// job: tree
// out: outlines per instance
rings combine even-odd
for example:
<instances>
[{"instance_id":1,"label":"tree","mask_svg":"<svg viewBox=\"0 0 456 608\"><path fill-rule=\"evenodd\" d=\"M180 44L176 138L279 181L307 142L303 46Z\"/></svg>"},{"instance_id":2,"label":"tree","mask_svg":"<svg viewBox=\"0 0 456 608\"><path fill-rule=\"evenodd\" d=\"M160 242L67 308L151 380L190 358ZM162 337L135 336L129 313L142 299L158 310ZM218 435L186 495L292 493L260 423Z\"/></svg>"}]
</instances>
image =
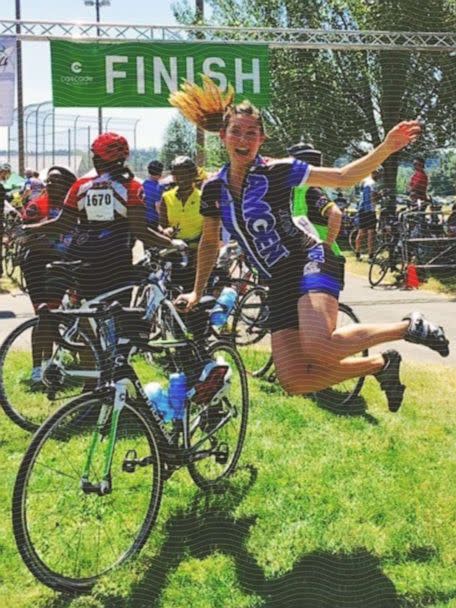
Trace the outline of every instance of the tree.
<instances>
[{"instance_id":1,"label":"tree","mask_svg":"<svg viewBox=\"0 0 456 608\"><path fill-rule=\"evenodd\" d=\"M456 90L455 60L445 53L412 53L404 51L352 51L280 49L271 51L270 62L271 103L265 113L268 121L270 138L264 149L265 153L275 156L283 154L289 144L301 139L311 142L324 152L327 165L343 154L358 157L380 142L390 128L400 120L418 117L427 126L417 148L394 155L385 164L385 183L391 189L395 189L399 159L409 159L411 154L427 153L429 149L449 145L454 137L455 127L454 97ZM211 24L243 26L353 30L430 31L450 32L455 30L456 12L452 0L382 0L248 0L207 0L212 9ZM187 24L192 20L192 12L187 2L176 8L176 17ZM236 35L230 32L229 37L234 40Z\"/></svg>"},{"instance_id":2,"label":"tree","mask_svg":"<svg viewBox=\"0 0 456 608\"><path fill-rule=\"evenodd\" d=\"M190 156L194 160L196 157L196 152L195 129L190 123L181 116L177 116L171 120L165 132L164 143L160 152L160 159L166 167L164 168L169 168L172 160L177 156L182 155Z\"/></svg>"},{"instance_id":3,"label":"tree","mask_svg":"<svg viewBox=\"0 0 456 608\"><path fill-rule=\"evenodd\" d=\"M433 194L445 196L456 194L456 154L454 150L446 152L441 151L438 155L438 166L430 172L430 184Z\"/></svg>"},{"instance_id":4,"label":"tree","mask_svg":"<svg viewBox=\"0 0 456 608\"><path fill-rule=\"evenodd\" d=\"M224 147L218 135L210 133L212 134L206 134L205 143L205 167L210 171L214 171L218 169L227 162L227 155Z\"/></svg>"}]
</instances>

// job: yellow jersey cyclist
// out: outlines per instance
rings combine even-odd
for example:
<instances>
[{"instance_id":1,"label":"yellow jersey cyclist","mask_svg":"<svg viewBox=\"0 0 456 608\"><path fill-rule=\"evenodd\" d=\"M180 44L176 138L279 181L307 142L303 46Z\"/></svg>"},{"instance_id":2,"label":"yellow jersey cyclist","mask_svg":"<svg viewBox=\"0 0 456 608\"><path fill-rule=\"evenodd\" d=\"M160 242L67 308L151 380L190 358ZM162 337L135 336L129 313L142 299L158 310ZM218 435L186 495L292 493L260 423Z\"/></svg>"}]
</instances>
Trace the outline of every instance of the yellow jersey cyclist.
<instances>
[{"instance_id":1,"label":"yellow jersey cyclist","mask_svg":"<svg viewBox=\"0 0 456 608\"><path fill-rule=\"evenodd\" d=\"M174 281L186 290L192 289L195 276L196 262L196 251L202 234L203 218L200 212L201 198L201 190L194 185L198 177L198 169L194 161L189 156L178 156L171 162L171 172L176 186L163 194L160 205L159 224L162 231L165 235L178 238L186 242L189 248L189 259L187 268L183 269L176 264L173 271Z\"/></svg>"}]
</instances>

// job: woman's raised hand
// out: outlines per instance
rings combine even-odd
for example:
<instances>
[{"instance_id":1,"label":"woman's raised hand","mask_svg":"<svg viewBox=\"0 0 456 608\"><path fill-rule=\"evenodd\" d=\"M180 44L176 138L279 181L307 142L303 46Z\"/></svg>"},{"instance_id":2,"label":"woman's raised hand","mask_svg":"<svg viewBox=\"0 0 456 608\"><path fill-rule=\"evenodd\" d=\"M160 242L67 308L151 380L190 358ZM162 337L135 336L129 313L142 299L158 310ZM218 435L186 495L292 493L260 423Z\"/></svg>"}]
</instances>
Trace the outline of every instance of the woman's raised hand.
<instances>
[{"instance_id":1,"label":"woman's raised hand","mask_svg":"<svg viewBox=\"0 0 456 608\"><path fill-rule=\"evenodd\" d=\"M390 150L390 154L397 152L416 140L420 136L422 128L420 124L416 119L412 121L403 121L394 126L386 135L385 142L388 146Z\"/></svg>"}]
</instances>

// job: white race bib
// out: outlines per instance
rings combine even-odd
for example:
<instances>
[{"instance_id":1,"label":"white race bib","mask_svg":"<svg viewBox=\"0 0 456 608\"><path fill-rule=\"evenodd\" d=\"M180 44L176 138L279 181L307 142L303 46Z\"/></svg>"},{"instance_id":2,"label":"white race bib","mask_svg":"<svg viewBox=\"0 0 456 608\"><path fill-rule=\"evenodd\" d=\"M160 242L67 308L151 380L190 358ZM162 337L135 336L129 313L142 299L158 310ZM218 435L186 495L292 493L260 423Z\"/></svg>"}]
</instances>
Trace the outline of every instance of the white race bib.
<instances>
[{"instance_id":1,"label":"white race bib","mask_svg":"<svg viewBox=\"0 0 456 608\"><path fill-rule=\"evenodd\" d=\"M112 189L103 189L91 189L87 192L84 203L84 206L86 213L88 221L99 221L108 222L114 220L114 194Z\"/></svg>"}]
</instances>

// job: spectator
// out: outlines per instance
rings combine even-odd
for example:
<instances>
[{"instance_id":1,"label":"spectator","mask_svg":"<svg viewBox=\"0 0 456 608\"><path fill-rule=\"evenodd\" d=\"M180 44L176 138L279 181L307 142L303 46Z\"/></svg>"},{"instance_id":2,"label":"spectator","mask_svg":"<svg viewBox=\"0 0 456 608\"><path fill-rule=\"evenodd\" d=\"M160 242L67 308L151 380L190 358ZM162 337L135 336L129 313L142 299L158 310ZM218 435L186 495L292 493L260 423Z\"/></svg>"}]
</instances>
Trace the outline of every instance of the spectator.
<instances>
[{"instance_id":1,"label":"spectator","mask_svg":"<svg viewBox=\"0 0 456 608\"><path fill-rule=\"evenodd\" d=\"M149 176L144 180L143 184L146 208L146 220L149 227L156 229L159 223L159 204L161 200L164 189L162 185L159 182L162 176L163 170L163 165L159 160L154 160L148 163L148 170Z\"/></svg>"},{"instance_id":2,"label":"spectator","mask_svg":"<svg viewBox=\"0 0 456 608\"><path fill-rule=\"evenodd\" d=\"M39 177L39 173L29 168L25 169L25 182L21 190L21 194L24 202L29 202L33 201L39 197L42 193L45 188L45 184Z\"/></svg>"},{"instance_id":3,"label":"spectator","mask_svg":"<svg viewBox=\"0 0 456 608\"><path fill-rule=\"evenodd\" d=\"M415 170L409 182L409 189L410 197L414 203L419 200L426 201L428 198L427 194L428 182L428 177L424 170L425 166L425 159L422 157L416 157L413 162L413 166Z\"/></svg>"},{"instance_id":4,"label":"spectator","mask_svg":"<svg viewBox=\"0 0 456 608\"><path fill-rule=\"evenodd\" d=\"M321 240L328 245L336 256L342 256L341 250L336 242L336 239L340 231L342 220L342 212L333 201L329 201L324 192L320 188L310 187L306 185L301 185L293 188L292 192L293 202L292 213L293 217L297 217L304 216L310 221ZM307 144L300 142L287 149L291 156L310 165L322 167L322 153L314 148L311 144Z\"/></svg>"},{"instance_id":5,"label":"spectator","mask_svg":"<svg viewBox=\"0 0 456 608\"><path fill-rule=\"evenodd\" d=\"M5 163L0 164L0 182L7 191L8 189L6 183L9 179L11 177L12 171L11 166L10 164L5 162Z\"/></svg>"},{"instance_id":6,"label":"spectator","mask_svg":"<svg viewBox=\"0 0 456 608\"><path fill-rule=\"evenodd\" d=\"M0 164L0 182L4 187L7 193L14 191L18 192L22 187L25 179L12 171L11 163L5 162ZM21 201L17 201L18 203Z\"/></svg>"},{"instance_id":7,"label":"spectator","mask_svg":"<svg viewBox=\"0 0 456 608\"><path fill-rule=\"evenodd\" d=\"M361 188L361 197L358 208L359 229L355 243L356 258L359 260L361 257L360 251L362 242L367 236L369 263L373 257L375 240L376 226L377 221L376 216L375 206L378 199L378 194L376 184L380 177L381 172L378 170L373 172L371 176L363 180Z\"/></svg>"}]
</instances>

